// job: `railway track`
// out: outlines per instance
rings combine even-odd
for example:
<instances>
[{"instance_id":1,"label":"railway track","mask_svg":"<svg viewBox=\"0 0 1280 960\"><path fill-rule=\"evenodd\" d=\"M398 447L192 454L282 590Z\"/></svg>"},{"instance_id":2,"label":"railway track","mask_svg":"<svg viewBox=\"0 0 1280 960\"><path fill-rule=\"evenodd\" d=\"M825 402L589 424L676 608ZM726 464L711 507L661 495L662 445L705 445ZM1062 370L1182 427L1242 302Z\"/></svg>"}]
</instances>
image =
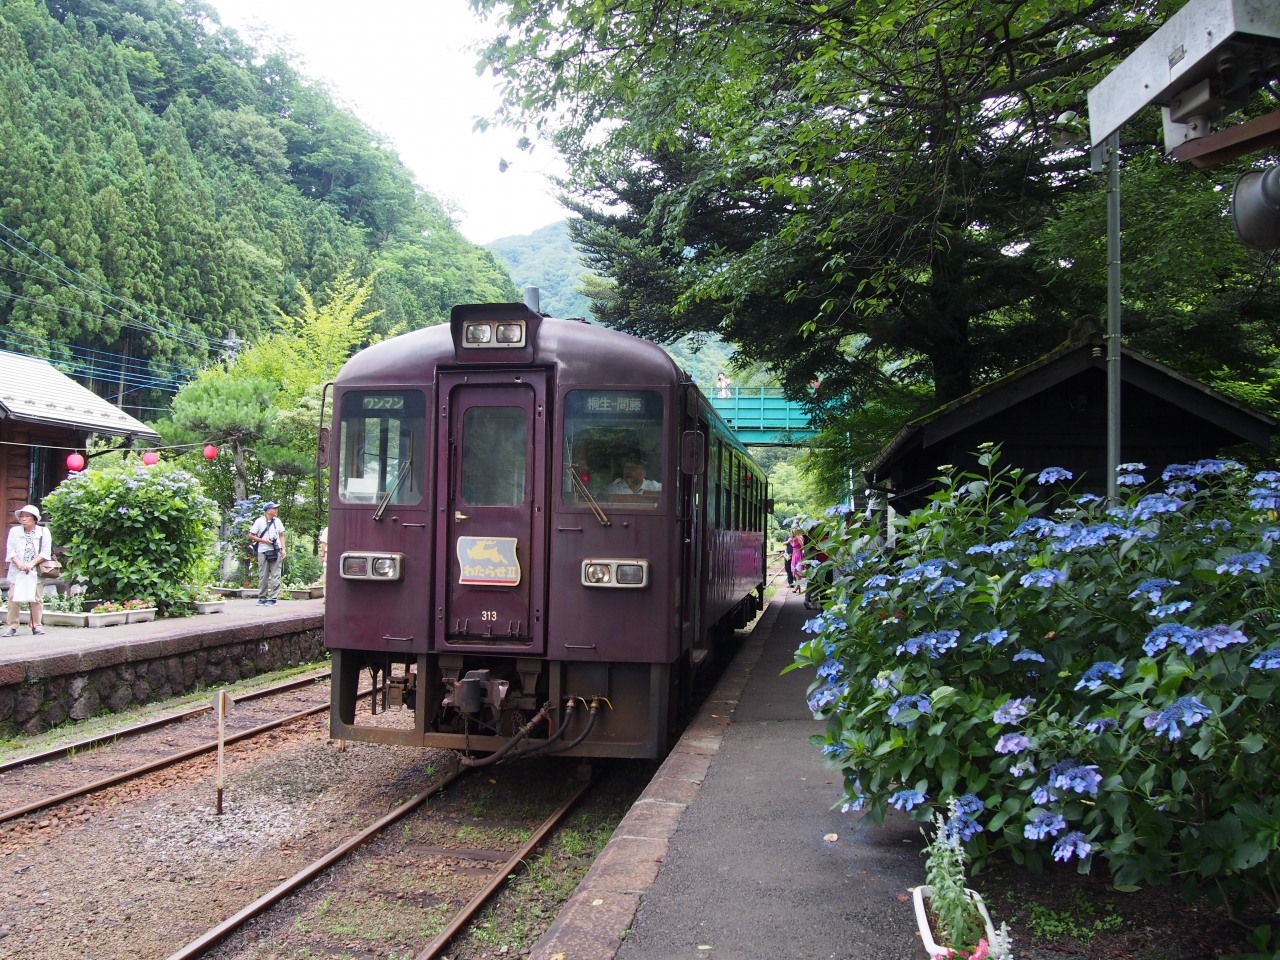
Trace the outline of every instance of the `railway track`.
<instances>
[{"instance_id":1,"label":"railway track","mask_svg":"<svg viewBox=\"0 0 1280 960\"><path fill-rule=\"evenodd\" d=\"M391 811L371 825L324 854L283 882L171 955L167 960L194 960L201 957L285 898L300 891L346 857L422 806L428 799L461 778L481 776L477 771L460 770L455 765L444 777ZM536 827L517 850L455 850L461 858L472 861L501 863L500 867L416 956L416 960L434 960L457 935L464 930L483 906L519 868L591 788L593 782L589 779L580 784L555 810Z\"/></svg>"},{"instance_id":2,"label":"railway track","mask_svg":"<svg viewBox=\"0 0 1280 960\"><path fill-rule=\"evenodd\" d=\"M193 745L38 798L0 812L0 824L104 789L217 750L217 739L204 739ZM74 756L110 744L116 744L212 713L212 706L206 705L149 721L118 731L0 764L0 775ZM324 701L228 734L223 741L228 745L252 738L301 719L328 711L328 697ZM327 672L244 693L234 699L237 704L245 704L313 687L331 675Z\"/></svg>"}]
</instances>

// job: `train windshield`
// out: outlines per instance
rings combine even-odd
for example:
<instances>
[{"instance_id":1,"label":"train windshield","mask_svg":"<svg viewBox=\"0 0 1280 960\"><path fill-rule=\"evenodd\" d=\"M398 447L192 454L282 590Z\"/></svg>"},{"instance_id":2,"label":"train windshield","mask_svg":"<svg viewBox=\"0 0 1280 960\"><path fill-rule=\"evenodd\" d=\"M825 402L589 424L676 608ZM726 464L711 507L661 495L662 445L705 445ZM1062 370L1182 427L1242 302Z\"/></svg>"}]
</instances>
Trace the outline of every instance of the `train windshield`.
<instances>
[{"instance_id":1,"label":"train windshield","mask_svg":"<svg viewBox=\"0 0 1280 960\"><path fill-rule=\"evenodd\" d=\"M391 489L390 504L419 504L423 496L425 433L425 397L420 391L405 391L352 391L343 395L342 406L338 491L340 500L345 503L368 504L380 502Z\"/></svg>"},{"instance_id":2,"label":"train windshield","mask_svg":"<svg viewBox=\"0 0 1280 960\"><path fill-rule=\"evenodd\" d=\"M583 488L598 502L624 508L657 509L662 499L663 453L663 403L661 395L652 391L574 390L566 395L564 427L564 454L565 474L561 479L563 501L569 506L589 506ZM568 471L572 471L582 483L576 483Z\"/></svg>"}]
</instances>

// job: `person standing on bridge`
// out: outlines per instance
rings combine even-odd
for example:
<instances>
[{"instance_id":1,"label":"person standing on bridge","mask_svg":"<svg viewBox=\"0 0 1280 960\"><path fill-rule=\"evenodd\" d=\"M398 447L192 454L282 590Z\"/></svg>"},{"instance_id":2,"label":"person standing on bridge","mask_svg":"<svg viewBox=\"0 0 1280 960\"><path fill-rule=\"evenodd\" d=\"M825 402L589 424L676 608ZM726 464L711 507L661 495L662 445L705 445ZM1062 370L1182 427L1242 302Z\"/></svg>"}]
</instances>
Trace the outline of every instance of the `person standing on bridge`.
<instances>
[{"instance_id":1,"label":"person standing on bridge","mask_svg":"<svg viewBox=\"0 0 1280 960\"><path fill-rule=\"evenodd\" d=\"M41 562L52 559L53 554L50 533L47 528L38 526L41 511L33 505L25 505L14 514L21 523L9 531L5 558L8 564L7 575L10 585L4 637L16 636L20 618L20 603L25 602L29 605L31 631L34 636L44 634L41 623L42 602L38 568Z\"/></svg>"},{"instance_id":2,"label":"person standing on bridge","mask_svg":"<svg viewBox=\"0 0 1280 960\"><path fill-rule=\"evenodd\" d=\"M278 505L269 501L264 506L264 514L255 520L250 528L248 536L254 548L259 570L258 605L274 605L277 601L281 584L282 562L286 555L283 524L278 520Z\"/></svg>"},{"instance_id":3,"label":"person standing on bridge","mask_svg":"<svg viewBox=\"0 0 1280 960\"><path fill-rule=\"evenodd\" d=\"M731 397L731 382L724 372L720 371L717 375L716 384L716 394L718 398L727 399Z\"/></svg>"}]
</instances>

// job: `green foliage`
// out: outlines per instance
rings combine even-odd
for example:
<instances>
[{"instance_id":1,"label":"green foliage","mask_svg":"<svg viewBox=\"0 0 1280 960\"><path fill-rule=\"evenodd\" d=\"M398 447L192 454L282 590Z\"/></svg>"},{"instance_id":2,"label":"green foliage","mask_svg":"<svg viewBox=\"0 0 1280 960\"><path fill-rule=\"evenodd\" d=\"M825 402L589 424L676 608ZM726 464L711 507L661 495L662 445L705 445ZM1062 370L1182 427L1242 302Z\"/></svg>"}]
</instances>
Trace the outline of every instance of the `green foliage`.
<instances>
[{"instance_id":1,"label":"green foliage","mask_svg":"<svg viewBox=\"0 0 1280 960\"><path fill-rule=\"evenodd\" d=\"M509 271L516 286L520 290L529 285L540 287L541 309L552 316L591 318L590 301L579 290L586 268L582 261L580 252L572 242L565 222L561 221L541 228L526 235L517 235L501 238L485 245Z\"/></svg>"},{"instance_id":2,"label":"green foliage","mask_svg":"<svg viewBox=\"0 0 1280 960\"><path fill-rule=\"evenodd\" d=\"M386 143L278 54L262 54L218 23L208 6L152 0L118 4L89 0L63 0L47 6L28 0L0 0L0 222L74 268L76 277L5 233L18 249L0 246L0 322L7 344L70 365L68 344L129 357L130 377L157 377L167 390L221 354L228 332L253 342L275 329L280 309L295 316L307 307L298 287L319 291L353 265L356 276L378 278L368 295L371 316L387 330L438 324L456 302L516 299L513 285L492 255L461 238L446 208L414 185L411 175ZM120 360L100 354L73 370L104 393L119 388ZM168 399L161 390L126 384L124 402L158 408ZM143 308L128 309L94 284Z\"/></svg>"},{"instance_id":3,"label":"green foliage","mask_svg":"<svg viewBox=\"0 0 1280 960\"><path fill-rule=\"evenodd\" d=\"M966 869L967 855L957 831L947 829L947 822L941 813L934 813L935 834L924 851L926 858L926 883L931 889L928 906L936 921L935 940L939 945L962 951L964 956L974 952L985 932L983 922L966 887ZM951 817L955 817L958 812L953 799L950 806Z\"/></svg>"},{"instance_id":4,"label":"green foliage","mask_svg":"<svg viewBox=\"0 0 1280 960\"><path fill-rule=\"evenodd\" d=\"M1087 872L1096 854L1106 859L1118 889L1176 881L1190 899L1204 890L1237 911L1248 897L1259 896L1275 910L1280 868L1280 731L1274 705L1280 686L1280 604L1270 553L1279 536L1280 471L1248 472L1232 461L1212 460L1165 469L1166 490L1142 485L1141 465L1128 465L1119 481L1131 492L1123 505L1109 510L1090 494L1075 498L1059 484L1071 475L1052 467L1034 478L997 465L998 451L988 447L979 457L985 474L946 474L928 506L899 519L895 550L885 550L872 531L838 512L814 532L817 548L830 556L835 580L823 614L805 626L818 635L797 651L797 663L818 668L809 703L829 723L823 750L844 771L847 806L879 822L893 805L922 820L953 798L964 813L949 820L979 864L997 850L1038 871L1049 853Z\"/></svg>"},{"instance_id":5,"label":"green foliage","mask_svg":"<svg viewBox=\"0 0 1280 960\"><path fill-rule=\"evenodd\" d=\"M70 575L86 580L89 594L97 599L125 601L144 598L153 600L165 611L186 598L186 583L204 583L209 576L209 553L215 540L218 517L216 506L205 496L199 482L190 473L159 464L154 467L132 466L93 470L71 475L44 500L50 525L58 542L66 548Z\"/></svg>"},{"instance_id":6,"label":"green foliage","mask_svg":"<svg viewBox=\"0 0 1280 960\"><path fill-rule=\"evenodd\" d=\"M295 545L285 557L282 568L282 576L286 581L303 585L313 584L321 580L322 574L322 566L318 557L299 548Z\"/></svg>"},{"instance_id":7,"label":"green foliage","mask_svg":"<svg viewBox=\"0 0 1280 960\"><path fill-rule=\"evenodd\" d=\"M1123 924L1122 918L1115 914L1113 905L1105 904L1101 917L1096 907L1081 894L1077 893L1074 902L1063 911L1055 911L1033 900L1026 904L1027 916L1025 922L1027 927L1038 939L1054 942L1070 939L1082 943L1089 943L1101 933L1119 930Z\"/></svg>"}]
</instances>

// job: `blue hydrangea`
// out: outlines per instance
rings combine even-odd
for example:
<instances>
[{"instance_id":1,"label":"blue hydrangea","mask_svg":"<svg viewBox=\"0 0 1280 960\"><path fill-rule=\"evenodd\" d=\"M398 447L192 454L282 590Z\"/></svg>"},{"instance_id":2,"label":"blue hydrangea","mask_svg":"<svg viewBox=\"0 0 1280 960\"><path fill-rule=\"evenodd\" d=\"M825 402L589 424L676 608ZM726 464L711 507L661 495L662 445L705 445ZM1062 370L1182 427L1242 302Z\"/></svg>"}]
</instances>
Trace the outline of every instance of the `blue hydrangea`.
<instances>
[{"instance_id":1,"label":"blue hydrangea","mask_svg":"<svg viewBox=\"0 0 1280 960\"><path fill-rule=\"evenodd\" d=\"M1091 734L1097 734L1109 729L1117 727L1119 722L1115 719L1110 717L1098 717L1088 722L1084 725L1084 729Z\"/></svg>"},{"instance_id":2,"label":"blue hydrangea","mask_svg":"<svg viewBox=\"0 0 1280 960\"><path fill-rule=\"evenodd\" d=\"M1191 609L1192 605L1191 601L1184 600L1163 604L1155 606L1150 612L1150 615L1158 619L1163 619L1178 614L1183 613Z\"/></svg>"},{"instance_id":3,"label":"blue hydrangea","mask_svg":"<svg viewBox=\"0 0 1280 960\"><path fill-rule=\"evenodd\" d=\"M900 810L910 811L915 807L927 801L927 795L913 789L904 789L895 793L888 798L889 804Z\"/></svg>"},{"instance_id":4,"label":"blue hydrangea","mask_svg":"<svg viewBox=\"0 0 1280 960\"><path fill-rule=\"evenodd\" d=\"M1046 662L1044 656L1034 650L1024 649L1017 653L1012 657L1013 661L1034 661L1042 663Z\"/></svg>"},{"instance_id":5,"label":"blue hydrangea","mask_svg":"<svg viewBox=\"0 0 1280 960\"><path fill-rule=\"evenodd\" d=\"M966 549L966 555L988 554L992 552L991 546L986 544L976 544Z\"/></svg>"},{"instance_id":6,"label":"blue hydrangea","mask_svg":"<svg viewBox=\"0 0 1280 960\"><path fill-rule=\"evenodd\" d=\"M950 576L945 576L936 580L925 589L925 594L935 594L941 596L947 595L953 593L957 590L966 586L965 582L960 581Z\"/></svg>"},{"instance_id":7,"label":"blue hydrangea","mask_svg":"<svg viewBox=\"0 0 1280 960\"><path fill-rule=\"evenodd\" d=\"M993 717L994 722L998 724L1014 724L1027 715L1029 710L1036 703L1033 698L1027 697L1008 700L997 708L994 712Z\"/></svg>"},{"instance_id":8,"label":"blue hydrangea","mask_svg":"<svg viewBox=\"0 0 1280 960\"><path fill-rule=\"evenodd\" d=\"M1082 832L1072 831L1056 841L1053 848L1053 856L1056 861L1066 862L1071 859L1073 855L1083 860L1091 855L1093 847Z\"/></svg>"},{"instance_id":9,"label":"blue hydrangea","mask_svg":"<svg viewBox=\"0 0 1280 960\"><path fill-rule=\"evenodd\" d=\"M885 574L874 574L866 580L864 584L864 588L883 588L889 585L892 578Z\"/></svg>"},{"instance_id":10,"label":"blue hydrangea","mask_svg":"<svg viewBox=\"0 0 1280 960\"><path fill-rule=\"evenodd\" d=\"M1037 771L1033 758L1026 758L1009 767L1010 774L1015 777L1021 777L1027 774L1035 774Z\"/></svg>"},{"instance_id":11,"label":"blue hydrangea","mask_svg":"<svg viewBox=\"0 0 1280 960\"><path fill-rule=\"evenodd\" d=\"M997 646L1005 640L1008 636L1008 631L997 628L987 632L977 634L973 639L974 643L986 642L993 646Z\"/></svg>"},{"instance_id":12,"label":"blue hydrangea","mask_svg":"<svg viewBox=\"0 0 1280 960\"><path fill-rule=\"evenodd\" d=\"M922 714L928 714L932 712L930 698L924 694L908 694L898 698L888 709L888 714L893 724L909 727L913 725L913 719L900 722L897 717L904 710L913 709Z\"/></svg>"},{"instance_id":13,"label":"blue hydrangea","mask_svg":"<svg viewBox=\"0 0 1280 960\"><path fill-rule=\"evenodd\" d=\"M837 743L835 744L825 744L822 750L824 757L832 757L841 754L844 749L844 745Z\"/></svg>"},{"instance_id":14,"label":"blue hydrangea","mask_svg":"<svg viewBox=\"0 0 1280 960\"><path fill-rule=\"evenodd\" d=\"M1067 577L1065 571L1052 569L1041 569L1032 571L1022 576L1019 582L1024 587L1030 587L1034 586L1043 589L1048 589L1058 583L1066 581Z\"/></svg>"},{"instance_id":15,"label":"blue hydrangea","mask_svg":"<svg viewBox=\"0 0 1280 960\"><path fill-rule=\"evenodd\" d=\"M1076 498L1074 502L1079 505L1086 506L1094 503L1101 502L1103 498L1097 495L1090 493L1085 493Z\"/></svg>"},{"instance_id":16,"label":"blue hydrangea","mask_svg":"<svg viewBox=\"0 0 1280 960\"><path fill-rule=\"evenodd\" d=\"M1009 540L995 542L991 546L991 553L996 556L1014 549L1017 545L1016 541Z\"/></svg>"},{"instance_id":17,"label":"blue hydrangea","mask_svg":"<svg viewBox=\"0 0 1280 960\"><path fill-rule=\"evenodd\" d=\"M1280 670L1280 649L1273 649L1264 652L1251 662L1251 668L1261 670Z\"/></svg>"},{"instance_id":18,"label":"blue hydrangea","mask_svg":"<svg viewBox=\"0 0 1280 960\"><path fill-rule=\"evenodd\" d=\"M1182 733L1181 724L1187 727L1193 726L1212 715L1212 711L1192 696L1181 698L1157 713L1153 713L1144 719L1144 726L1158 735L1166 735L1170 741L1181 739Z\"/></svg>"},{"instance_id":19,"label":"blue hydrangea","mask_svg":"<svg viewBox=\"0 0 1280 960\"><path fill-rule=\"evenodd\" d=\"M949 561L941 559L931 559L913 568L905 570L898 578L899 583L904 584L921 581L925 579L932 580L941 577L946 569L955 569L956 565Z\"/></svg>"},{"instance_id":20,"label":"blue hydrangea","mask_svg":"<svg viewBox=\"0 0 1280 960\"><path fill-rule=\"evenodd\" d=\"M1012 536L1018 537L1033 533L1040 535L1047 528L1052 528L1056 526L1053 522L1044 518L1034 517L1026 520L1019 524L1012 532Z\"/></svg>"},{"instance_id":21,"label":"blue hydrangea","mask_svg":"<svg viewBox=\"0 0 1280 960\"><path fill-rule=\"evenodd\" d=\"M975 816L981 813L985 810L985 803L976 794L968 793L956 798L957 811L962 814L968 816Z\"/></svg>"},{"instance_id":22,"label":"blue hydrangea","mask_svg":"<svg viewBox=\"0 0 1280 960\"><path fill-rule=\"evenodd\" d=\"M1074 690L1078 691L1085 687L1091 690L1097 690L1106 678L1118 679L1122 677L1124 671L1116 663L1108 661L1100 661L1093 664L1085 673L1080 681L1075 685Z\"/></svg>"},{"instance_id":23,"label":"blue hydrangea","mask_svg":"<svg viewBox=\"0 0 1280 960\"><path fill-rule=\"evenodd\" d=\"M847 515L851 512L851 508L848 504L841 503L825 509L825 515L828 519L836 516L843 516Z\"/></svg>"},{"instance_id":24,"label":"blue hydrangea","mask_svg":"<svg viewBox=\"0 0 1280 960\"><path fill-rule=\"evenodd\" d=\"M1230 646L1250 643L1249 639L1240 630L1224 624L1219 624L1197 630L1192 638L1185 643L1184 650L1189 656L1202 649L1206 652L1212 654L1225 649Z\"/></svg>"},{"instance_id":25,"label":"blue hydrangea","mask_svg":"<svg viewBox=\"0 0 1280 960\"><path fill-rule=\"evenodd\" d=\"M827 682L816 689L808 696L808 704L811 712L816 713L835 702L847 693L848 689L847 683L835 683Z\"/></svg>"},{"instance_id":26,"label":"blue hydrangea","mask_svg":"<svg viewBox=\"0 0 1280 960\"><path fill-rule=\"evenodd\" d=\"M1064 480L1068 481L1073 479L1073 474L1069 471L1063 468L1057 467L1050 467L1041 471L1036 481L1041 485L1046 485L1059 482Z\"/></svg>"},{"instance_id":27,"label":"blue hydrangea","mask_svg":"<svg viewBox=\"0 0 1280 960\"><path fill-rule=\"evenodd\" d=\"M1129 595L1129 599L1136 599L1143 596L1147 597L1152 603L1161 603L1163 591L1169 587L1180 585L1180 581L1161 578L1153 578L1143 582Z\"/></svg>"},{"instance_id":28,"label":"blue hydrangea","mask_svg":"<svg viewBox=\"0 0 1280 960\"><path fill-rule=\"evenodd\" d=\"M1195 637L1196 631L1189 627L1174 623L1164 623L1155 627L1148 635L1143 644L1143 648L1148 656L1154 656L1165 649L1171 642L1185 649L1186 644Z\"/></svg>"},{"instance_id":29,"label":"blue hydrangea","mask_svg":"<svg viewBox=\"0 0 1280 960\"><path fill-rule=\"evenodd\" d=\"M1134 531L1108 522L1089 526L1082 526L1074 528L1065 536L1058 540L1055 544L1055 550L1070 552L1077 549L1088 548L1103 545L1112 537L1126 538L1134 535Z\"/></svg>"},{"instance_id":30,"label":"blue hydrangea","mask_svg":"<svg viewBox=\"0 0 1280 960\"><path fill-rule=\"evenodd\" d=\"M1048 812L1041 812L1029 823L1024 828L1024 836L1031 840L1040 840L1051 835L1055 836L1066 828L1066 822L1060 814Z\"/></svg>"},{"instance_id":31,"label":"blue hydrangea","mask_svg":"<svg viewBox=\"0 0 1280 960\"><path fill-rule=\"evenodd\" d=\"M1194 477L1200 476L1224 474L1230 472L1244 472L1244 466L1236 461L1228 459L1224 460L1210 458L1199 460L1196 464L1192 465L1190 475Z\"/></svg>"},{"instance_id":32,"label":"blue hydrangea","mask_svg":"<svg viewBox=\"0 0 1280 960\"><path fill-rule=\"evenodd\" d=\"M1271 542L1276 542L1280 541L1280 528L1269 528L1262 533L1262 539Z\"/></svg>"},{"instance_id":33,"label":"blue hydrangea","mask_svg":"<svg viewBox=\"0 0 1280 960\"><path fill-rule=\"evenodd\" d=\"M949 839L957 839L962 842L969 842L977 833L984 832L983 826L974 819L962 813L958 814L948 820L944 826L944 834Z\"/></svg>"},{"instance_id":34,"label":"blue hydrangea","mask_svg":"<svg viewBox=\"0 0 1280 960\"><path fill-rule=\"evenodd\" d=\"M890 594L887 591L878 589L871 589L865 591L862 595L859 606L864 608L880 599L889 598Z\"/></svg>"},{"instance_id":35,"label":"blue hydrangea","mask_svg":"<svg viewBox=\"0 0 1280 960\"><path fill-rule=\"evenodd\" d=\"M1197 487L1193 482L1187 481L1176 481L1166 486L1166 493L1172 496L1178 497L1192 495L1197 491Z\"/></svg>"},{"instance_id":36,"label":"blue hydrangea","mask_svg":"<svg viewBox=\"0 0 1280 960\"><path fill-rule=\"evenodd\" d=\"M844 665L838 661L833 659L828 659L816 669L816 675L821 678L836 679L844 672Z\"/></svg>"},{"instance_id":37,"label":"blue hydrangea","mask_svg":"<svg viewBox=\"0 0 1280 960\"><path fill-rule=\"evenodd\" d=\"M1048 804L1057 800L1057 795L1044 785L1038 785L1032 792L1032 801L1037 805L1043 806Z\"/></svg>"},{"instance_id":38,"label":"blue hydrangea","mask_svg":"<svg viewBox=\"0 0 1280 960\"><path fill-rule=\"evenodd\" d=\"M958 630L928 632L911 638L897 647L896 653L900 656L904 654L915 655L921 652L926 652L931 659L938 659L942 653L957 646L958 639L960 634Z\"/></svg>"},{"instance_id":39,"label":"blue hydrangea","mask_svg":"<svg viewBox=\"0 0 1280 960\"><path fill-rule=\"evenodd\" d=\"M1129 462L1118 464L1115 469L1117 473L1127 473L1143 471L1147 469L1147 464L1140 462Z\"/></svg>"},{"instance_id":40,"label":"blue hydrangea","mask_svg":"<svg viewBox=\"0 0 1280 960\"><path fill-rule=\"evenodd\" d=\"M898 672L894 671L885 676L878 676L872 679L871 683L874 689L879 690L892 689L900 680Z\"/></svg>"},{"instance_id":41,"label":"blue hydrangea","mask_svg":"<svg viewBox=\"0 0 1280 960\"><path fill-rule=\"evenodd\" d=\"M1193 465L1185 464L1170 464L1164 470L1162 474L1162 480L1167 481L1182 478L1188 478L1192 476Z\"/></svg>"},{"instance_id":42,"label":"blue hydrangea","mask_svg":"<svg viewBox=\"0 0 1280 960\"><path fill-rule=\"evenodd\" d=\"M1229 557L1216 567L1216 573L1237 575L1246 570L1256 574L1261 573L1264 568L1270 567L1270 561L1268 556L1259 552L1249 552Z\"/></svg>"},{"instance_id":43,"label":"blue hydrangea","mask_svg":"<svg viewBox=\"0 0 1280 960\"><path fill-rule=\"evenodd\" d=\"M1071 790L1077 793L1088 793L1096 796L1103 778L1098 773L1098 765L1083 765L1074 759L1067 759L1054 766L1049 772L1051 786L1063 790Z\"/></svg>"},{"instance_id":44,"label":"blue hydrangea","mask_svg":"<svg viewBox=\"0 0 1280 960\"><path fill-rule=\"evenodd\" d=\"M1229 520L1223 519L1215 519L1210 521L1208 525L1209 529L1214 531L1221 530L1225 532L1229 532L1233 529L1233 525Z\"/></svg>"},{"instance_id":45,"label":"blue hydrangea","mask_svg":"<svg viewBox=\"0 0 1280 960\"><path fill-rule=\"evenodd\" d=\"M1135 506L1132 512L1132 518L1141 521L1147 521L1160 514L1175 512L1184 505L1184 501L1166 494L1154 493L1142 497Z\"/></svg>"},{"instance_id":46,"label":"blue hydrangea","mask_svg":"<svg viewBox=\"0 0 1280 960\"><path fill-rule=\"evenodd\" d=\"M1025 735L1009 733L1001 736L995 746L995 752L1002 754L1017 754L1023 752L1031 747L1031 741Z\"/></svg>"},{"instance_id":47,"label":"blue hydrangea","mask_svg":"<svg viewBox=\"0 0 1280 960\"><path fill-rule=\"evenodd\" d=\"M1141 486L1146 482L1144 475L1136 473L1124 473L1118 475L1116 479L1117 486Z\"/></svg>"}]
</instances>

